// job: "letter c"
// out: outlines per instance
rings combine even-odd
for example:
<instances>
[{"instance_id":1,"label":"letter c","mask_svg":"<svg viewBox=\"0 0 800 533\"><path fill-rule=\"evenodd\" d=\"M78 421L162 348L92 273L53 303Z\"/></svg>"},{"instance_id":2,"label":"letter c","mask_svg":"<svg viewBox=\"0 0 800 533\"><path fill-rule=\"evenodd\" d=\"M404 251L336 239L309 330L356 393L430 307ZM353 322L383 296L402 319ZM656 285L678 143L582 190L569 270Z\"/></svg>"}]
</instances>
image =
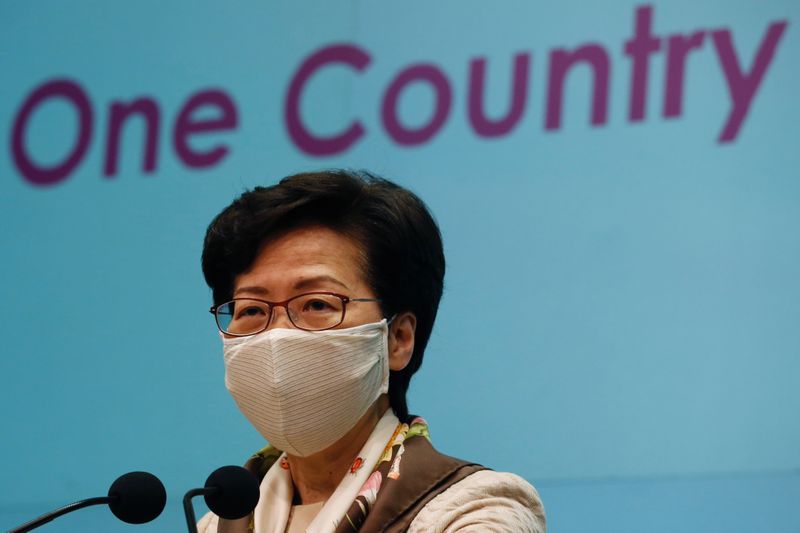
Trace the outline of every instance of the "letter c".
<instances>
[{"instance_id":1,"label":"letter c","mask_svg":"<svg viewBox=\"0 0 800 533\"><path fill-rule=\"evenodd\" d=\"M12 156L17 167L27 181L34 185L41 186L53 185L65 179L80 162L88 148L92 132L92 111L90 103L83 89L75 82L65 79L54 79L40 86L29 95L15 118L12 136ZM36 164L28 154L25 144L25 133L30 116L39 105L46 100L55 97L65 98L78 110L79 126L78 138L69 155L65 160L51 167L44 167Z\"/></svg>"},{"instance_id":2,"label":"letter c","mask_svg":"<svg viewBox=\"0 0 800 533\"><path fill-rule=\"evenodd\" d=\"M345 44L327 46L311 54L300 66L292 79L288 89L285 104L285 121L290 137L299 149L312 156L324 156L336 154L345 151L365 133L365 129L358 120L353 121L343 132L333 136L325 137L316 136L309 132L302 122L300 115L300 98L304 86L312 75L320 68L331 63L344 63L359 71L363 71L371 59L368 53L362 49L353 45Z\"/></svg>"}]
</instances>

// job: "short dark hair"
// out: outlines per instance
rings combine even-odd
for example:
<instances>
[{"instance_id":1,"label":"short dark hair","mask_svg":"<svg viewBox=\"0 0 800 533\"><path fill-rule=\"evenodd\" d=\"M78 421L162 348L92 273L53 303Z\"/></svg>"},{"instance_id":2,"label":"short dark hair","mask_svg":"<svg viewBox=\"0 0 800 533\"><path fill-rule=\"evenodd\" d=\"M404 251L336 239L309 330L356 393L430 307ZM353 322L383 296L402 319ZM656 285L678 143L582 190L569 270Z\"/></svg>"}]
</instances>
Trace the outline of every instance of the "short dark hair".
<instances>
[{"instance_id":1,"label":"short dark hair","mask_svg":"<svg viewBox=\"0 0 800 533\"><path fill-rule=\"evenodd\" d=\"M275 186L255 188L245 192L215 218L207 229L202 256L202 268L207 283L212 290L215 306L232 299L235 278L250 267L264 242L290 229L310 224L320 224L355 239L361 246L365 255L364 275L368 284L380 300L384 316L390 317L396 313L411 311L417 318L414 349L410 362L403 370L390 372L389 399L395 413L402 421L408 417L406 394L412 376L419 368L432 330L442 293L445 264L442 242L438 226L424 203L412 192L392 182L365 171L333 170L298 174L284 178Z\"/></svg>"}]
</instances>

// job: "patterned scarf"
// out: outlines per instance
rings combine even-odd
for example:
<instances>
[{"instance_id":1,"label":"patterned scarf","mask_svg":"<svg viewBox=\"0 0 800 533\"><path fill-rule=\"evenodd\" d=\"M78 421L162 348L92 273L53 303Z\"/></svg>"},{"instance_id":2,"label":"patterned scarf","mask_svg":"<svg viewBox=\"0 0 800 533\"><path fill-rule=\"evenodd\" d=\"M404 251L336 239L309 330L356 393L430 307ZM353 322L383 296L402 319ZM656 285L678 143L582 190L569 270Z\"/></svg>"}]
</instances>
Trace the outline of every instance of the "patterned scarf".
<instances>
[{"instance_id":1,"label":"patterned scarf","mask_svg":"<svg viewBox=\"0 0 800 533\"><path fill-rule=\"evenodd\" d=\"M398 480L401 475L401 463L405 449L404 444L408 439L420 437L430 441L427 422L422 417L414 417L407 423L399 423L385 447L376 464L372 465L371 473L348 509L331 531L335 533L351 533L360 531L387 480ZM282 457L283 452L269 445L252 456L244 466L262 480L276 463L283 469L288 469L288 465ZM357 457L351 465L350 472L354 473L366 466L362 457ZM238 529L233 523L227 524L221 519L219 531L233 531ZM252 532L255 528L255 522L251 514L246 531Z\"/></svg>"},{"instance_id":2,"label":"patterned scarf","mask_svg":"<svg viewBox=\"0 0 800 533\"><path fill-rule=\"evenodd\" d=\"M428 426L426 421L420 417L415 417L408 424L404 423L399 424L392 438L387 444L380 459L354 501L336 528L335 533L359 532L376 500L385 479L399 480L401 473L401 462L404 451L404 441L414 437L423 437L430 441ZM351 469L357 467L355 463Z\"/></svg>"}]
</instances>

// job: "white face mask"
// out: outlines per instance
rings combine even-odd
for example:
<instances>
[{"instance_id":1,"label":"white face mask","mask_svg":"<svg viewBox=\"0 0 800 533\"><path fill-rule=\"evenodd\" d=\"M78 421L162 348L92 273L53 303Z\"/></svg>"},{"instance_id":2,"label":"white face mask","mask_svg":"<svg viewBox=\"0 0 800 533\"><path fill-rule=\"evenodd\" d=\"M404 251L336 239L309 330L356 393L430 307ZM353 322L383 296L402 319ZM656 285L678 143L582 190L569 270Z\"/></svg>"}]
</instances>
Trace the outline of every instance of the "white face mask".
<instances>
[{"instance_id":1,"label":"white face mask","mask_svg":"<svg viewBox=\"0 0 800 533\"><path fill-rule=\"evenodd\" d=\"M226 371L226 385L240 409L256 429L274 446L290 454L304 457L322 451L347 433L381 394L389 392L388 323L384 320L351 328L313 332L294 329L272 329L250 337L223 339Z\"/></svg>"}]
</instances>

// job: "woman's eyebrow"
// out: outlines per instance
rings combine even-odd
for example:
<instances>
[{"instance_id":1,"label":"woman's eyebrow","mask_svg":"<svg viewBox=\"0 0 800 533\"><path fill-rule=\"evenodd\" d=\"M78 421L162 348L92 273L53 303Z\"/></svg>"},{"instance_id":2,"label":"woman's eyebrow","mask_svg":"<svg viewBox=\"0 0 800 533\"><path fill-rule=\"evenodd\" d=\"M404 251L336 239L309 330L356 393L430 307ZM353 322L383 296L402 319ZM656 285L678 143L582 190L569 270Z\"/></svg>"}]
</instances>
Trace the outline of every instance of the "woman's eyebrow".
<instances>
[{"instance_id":1,"label":"woman's eyebrow","mask_svg":"<svg viewBox=\"0 0 800 533\"><path fill-rule=\"evenodd\" d=\"M351 289L346 284L329 275L321 275L303 279L297 282L294 286L294 290L300 290L319 285L322 282L327 282L335 284L349 291Z\"/></svg>"},{"instance_id":2,"label":"woman's eyebrow","mask_svg":"<svg viewBox=\"0 0 800 533\"><path fill-rule=\"evenodd\" d=\"M303 290L315 286L319 286L320 283L327 282L335 284L349 292L350 288L346 284L330 275L319 275L302 279L295 283L292 290ZM269 290L260 286L246 286L237 288L234 292L234 296L243 293L255 294L257 295L266 296L269 294Z\"/></svg>"},{"instance_id":3,"label":"woman's eyebrow","mask_svg":"<svg viewBox=\"0 0 800 533\"><path fill-rule=\"evenodd\" d=\"M268 295L269 291L265 288L258 286L246 286L237 288L234 292L234 296L240 293L254 293L260 295Z\"/></svg>"}]
</instances>

